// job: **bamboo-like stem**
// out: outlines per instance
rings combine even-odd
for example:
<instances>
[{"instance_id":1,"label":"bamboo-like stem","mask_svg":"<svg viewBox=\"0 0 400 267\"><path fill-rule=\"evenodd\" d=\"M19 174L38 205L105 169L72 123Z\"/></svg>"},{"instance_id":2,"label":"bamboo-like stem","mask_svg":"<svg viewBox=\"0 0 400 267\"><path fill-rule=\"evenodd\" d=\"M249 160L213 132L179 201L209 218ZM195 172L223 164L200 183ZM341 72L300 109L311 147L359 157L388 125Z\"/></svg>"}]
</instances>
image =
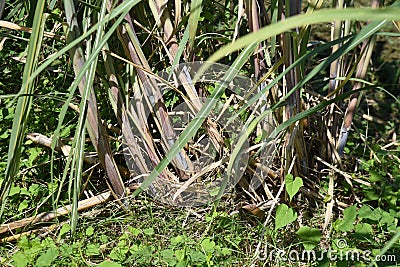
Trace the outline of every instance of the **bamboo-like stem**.
<instances>
[{"instance_id":1,"label":"bamboo-like stem","mask_svg":"<svg viewBox=\"0 0 400 267\"><path fill-rule=\"evenodd\" d=\"M308 160L306 156L307 155L303 135L302 124L297 124L289 128L289 130L285 138L285 173L287 173L290 163L294 160L292 160L297 154L297 161L293 169L293 175L307 174ZM289 32L284 32L282 39L282 49L284 61L284 64L286 68L294 63L298 54L298 48L295 41L295 37ZM283 116L283 122L300 112L301 107L300 94L300 90L298 90L288 97ZM284 94L286 94L298 84L300 73L299 67L291 69L285 76L284 83ZM301 2L294 0L287 0L285 3L285 12L282 16L282 19L299 14L301 10ZM297 33L300 29L296 29Z\"/></svg>"},{"instance_id":2,"label":"bamboo-like stem","mask_svg":"<svg viewBox=\"0 0 400 267\"><path fill-rule=\"evenodd\" d=\"M330 68L330 76L328 93L332 98L336 96L339 92L335 92L338 85L337 77L341 76L341 63L344 57L340 57L331 63ZM333 104L328 107L329 111L329 115L324 118L326 126L330 128L330 130L327 129L326 131L330 131L336 139L337 133L337 122L338 118L336 115L336 106L337 105ZM329 144L327 134L323 134L320 149L320 155L327 160L333 159L333 152ZM343 26L343 22L340 20L334 20L331 35L331 40L335 40L340 38L344 35ZM336 3L336 9L340 10L344 8L344 0L338 0ZM337 45L332 46L332 54L336 52L340 48L340 44L335 44Z\"/></svg>"},{"instance_id":3,"label":"bamboo-like stem","mask_svg":"<svg viewBox=\"0 0 400 267\"><path fill-rule=\"evenodd\" d=\"M348 137L352 122L356 111L357 105L360 95L358 92L357 94L353 94L348 105L340 131L340 133L337 144L337 148L339 156L343 156L344 149L347 142ZM373 50L376 40L376 35L373 35L362 43L361 51L366 51L362 56L357 67L356 78L360 79L364 79L366 75L371 58ZM378 0L371 0L371 8L378 8L380 4ZM356 90L362 87L361 82L355 82L352 90Z\"/></svg>"}]
</instances>

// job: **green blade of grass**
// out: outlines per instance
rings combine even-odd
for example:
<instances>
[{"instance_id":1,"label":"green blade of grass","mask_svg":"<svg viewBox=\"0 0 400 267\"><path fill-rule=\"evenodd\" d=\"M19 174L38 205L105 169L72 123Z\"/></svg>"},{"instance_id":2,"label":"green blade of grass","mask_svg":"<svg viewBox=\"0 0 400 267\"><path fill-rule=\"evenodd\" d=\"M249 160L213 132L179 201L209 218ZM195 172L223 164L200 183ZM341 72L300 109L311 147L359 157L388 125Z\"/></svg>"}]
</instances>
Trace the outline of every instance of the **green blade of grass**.
<instances>
[{"instance_id":1,"label":"green blade of grass","mask_svg":"<svg viewBox=\"0 0 400 267\"><path fill-rule=\"evenodd\" d=\"M336 20L382 20L398 20L400 12L400 8L385 8L375 9L365 8L361 9L357 8L349 8L339 12L335 9L327 9L315 11L310 14L304 14L291 17L283 21L262 28L258 31L254 33L248 34L238 39L234 42L223 47L212 55L207 61L216 62L227 55L247 46L254 42L258 43L271 37L298 27L304 26L317 23L330 22Z\"/></svg>"},{"instance_id":2,"label":"green blade of grass","mask_svg":"<svg viewBox=\"0 0 400 267\"><path fill-rule=\"evenodd\" d=\"M300 88L306 84L310 79L323 70L332 62L336 59L343 54L347 53L353 49L362 42L381 29L381 28L388 22L384 21L372 23L363 28L360 32L352 36L350 40L332 55L318 65L300 81L293 89L288 92L288 94L281 98L279 102L270 108L275 109L283 105L285 100L296 90ZM286 69L275 79L251 98L246 103L237 113L237 114L230 119L228 123L230 123L246 109L258 101L258 99L270 89L281 79L293 68L302 62L314 55L326 49L335 44L340 43L349 38L349 36L327 43L316 49L306 54L301 57Z\"/></svg>"},{"instance_id":3,"label":"green blade of grass","mask_svg":"<svg viewBox=\"0 0 400 267\"><path fill-rule=\"evenodd\" d=\"M98 45L99 46L94 47L92 53L88 57L74 81L68 89L69 94L67 99L61 109L60 114L58 120L58 124L53 136L54 142L58 139L69 104L72 100L75 94L76 88L77 90L78 85L85 75L89 68L91 63L95 60L107 41L116 30L119 25L123 20L126 15L130 9L125 9L117 20L110 28L101 40ZM70 154L67 160L67 164L65 169L61 183L64 183L67 175L68 167L71 163L72 158L74 154ZM58 199L61 193L61 188L59 188L56 199ZM137 4L140 1L135 1L131 4ZM72 143L72 147L76 146L76 143ZM54 143L52 147L54 150L55 143ZM98 25L103 25L101 24L95 24ZM73 44L76 40L72 42Z\"/></svg>"},{"instance_id":4,"label":"green blade of grass","mask_svg":"<svg viewBox=\"0 0 400 267\"><path fill-rule=\"evenodd\" d=\"M189 39L189 26L187 26L185 30L181 41L180 41L178 49L176 54L172 65L175 66L176 66L179 64L182 54L186 47L187 43ZM171 76L172 74L172 70L170 74ZM173 69L172 67L171 70Z\"/></svg>"},{"instance_id":5,"label":"green blade of grass","mask_svg":"<svg viewBox=\"0 0 400 267\"><path fill-rule=\"evenodd\" d=\"M45 18L43 13L45 4L45 1L39 1L36 7L31 36L29 41L26 62L24 68L22 87L21 86L20 94L24 94L24 96L19 98L15 112L9 145L6 171L5 176L5 180L2 185L0 199L1 203L0 218L2 217L6 201L11 185L14 180L20 165L20 161L21 147L29 117L30 110L31 106L34 80L30 78L36 67L40 52L44 30Z\"/></svg>"},{"instance_id":6,"label":"green blade of grass","mask_svg":"<svg viewBox=\"0 0 400 267\"><path fill-rule=\"evenodd\" d=\"M123 13L126 14L137 4L142 0L132 0L130 1L124 1L103 18L105 19L98 22L88 29L89 30L78 37L70 43L61 49L46 60L39 66L33 72L29 77L26 82L30 82L34 79L44 70L49 66L60 56L64 54L74 47L79 44L86 39L92 34L100 27L105 25ZM118 25L113 26L114 30L112 31L113 33ZM111 31L111 27L109 31ZM20 94L16 95L19 96Z\"/></svg>"},{"instance_id":7,"label":"green blade of grass","mask_svg":"<svg viewBox=\"0 0 400 267\"><path fill-rule=\"evenodd\" d=\"M202 11L202 0L193 0L191 3L189 21L188 20L189 34L189 46L192 51L193 48L195 39L199 20L201 11Z\"/></svg>"}]
</instances>

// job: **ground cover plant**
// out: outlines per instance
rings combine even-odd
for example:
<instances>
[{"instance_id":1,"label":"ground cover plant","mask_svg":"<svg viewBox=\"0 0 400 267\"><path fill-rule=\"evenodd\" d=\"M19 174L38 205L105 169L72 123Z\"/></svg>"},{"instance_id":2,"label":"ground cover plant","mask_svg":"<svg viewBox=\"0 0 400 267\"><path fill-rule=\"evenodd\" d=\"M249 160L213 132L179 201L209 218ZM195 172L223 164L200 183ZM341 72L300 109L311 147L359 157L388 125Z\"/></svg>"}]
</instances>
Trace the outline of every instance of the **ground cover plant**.
<instances>
[{"instance_id":1,"label":"ground cover plant","mask_svg":"<svg viewBox=\"0 0 400 267\"><path fill-rule=\"evenodd\" d=\"M400 179L399 111L400 107L399 36L400 1L219 1L71 1L0 1L0 66L3 74L0 79L0 224L0 266L332 266L397 266L400 261L400 212L398 203Z\"/></svg>"}]
</instances>

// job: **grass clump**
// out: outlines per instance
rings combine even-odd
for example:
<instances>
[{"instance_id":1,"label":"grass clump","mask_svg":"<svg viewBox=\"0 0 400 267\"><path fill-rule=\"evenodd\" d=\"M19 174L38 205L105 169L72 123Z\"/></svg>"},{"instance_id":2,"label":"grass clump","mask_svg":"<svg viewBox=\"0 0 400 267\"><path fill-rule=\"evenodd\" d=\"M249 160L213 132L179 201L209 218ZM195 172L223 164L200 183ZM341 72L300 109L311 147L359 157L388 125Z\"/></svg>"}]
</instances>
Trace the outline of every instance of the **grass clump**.
<instances>
[{"instance_id":1,"label":"grass clump","mask_svg":"<svg viewBox=\"0 0 400 267\"><path fill-rule=\"evenodd\" d=\"M3 74L0 78L0 237L4 245L0 249L0 265L31 266L330 266L396 265L400 262L399 221L400 148L399 143L399 60L397 55L399 6L397 2L309 1L300 5L294 1L226 1L194 0L190 2L130 1L65 1L40 2L6 1L0 8L0 57ZM203 70L211 79L195 80Z\"/></svg>"}]
</instances>

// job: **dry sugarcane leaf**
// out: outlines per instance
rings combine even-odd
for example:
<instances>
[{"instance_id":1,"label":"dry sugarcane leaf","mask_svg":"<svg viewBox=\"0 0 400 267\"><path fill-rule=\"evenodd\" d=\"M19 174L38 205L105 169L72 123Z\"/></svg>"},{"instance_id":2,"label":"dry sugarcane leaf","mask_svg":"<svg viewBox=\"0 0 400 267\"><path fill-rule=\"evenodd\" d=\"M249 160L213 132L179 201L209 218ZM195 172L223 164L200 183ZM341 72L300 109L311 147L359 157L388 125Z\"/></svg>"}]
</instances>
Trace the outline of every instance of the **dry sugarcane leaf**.
<instances>
[{"instance_id":1,"label":"dry sugarcane leaf","mask_svg":"<svg viewBox=\"0 0 400 267\"><path fill-rule=\"evenodd\" d=\"M92 142L98 154L100 163L106 171L112 191L117 199L121 198L125 196L125 188L116 164L112 156L112 153L106 136L106 132L101 122L100 115L98 109L96 98L93 87L91 87L88 101L87 120L86 126ZM69 51L70 55L73 60L73 65L75 74L79 73L84 63L83 49L79 46L77 46ZM67 42L74 40L76 36L79 36L77 18L77 17L73 15L71 16L67 16L67 23L69 27ZM79 84L79 89L82 95L84 94L86 78L85 76ZM76 13L72 5L72 14Z\"/></svg>"},{"instance_id":2,"label":"dry sugarcane leaf","mask_svg":"<svg viewBox=\"0 0 400 267\"><path fill-rule=\"evenodd\" d=\"M167 113L159 86L153 77L148 75L138 67L137 70L138 74L142 82L144 91L142 96L146 101L139 101L143 104L137 107L142 111L138 111L138 117L140 122L146 122L147 118L143 108L145 108L143 102L147 104L151 110L155 107L155 116L154 118L162 139L163 145L168 150L173 144L176 139L175 133L172 127ZM124 49L126 53L136 65L144 66L145 69L150 70L150 68L146 58L143 53L139 44L137 44L137 38L133 26L131 17L128 14L127 19L128 22L119 29L120 36L124 44ZM183 149L173 161L175 168L182 178L188 177L185 171L190 171L193 169L190 163L190 160ZM148 142L147 145L150 145L149 153L153 153L152 144ZM144 133L146 133L148 126L147 124L143 125L146 130L140 129ZM142 137L145 141L151 139L144 136ZM159 162L154 162L156 166ZM155 155L153 155L153 159L155 159Z\"/></svg>"}]
</instances>

